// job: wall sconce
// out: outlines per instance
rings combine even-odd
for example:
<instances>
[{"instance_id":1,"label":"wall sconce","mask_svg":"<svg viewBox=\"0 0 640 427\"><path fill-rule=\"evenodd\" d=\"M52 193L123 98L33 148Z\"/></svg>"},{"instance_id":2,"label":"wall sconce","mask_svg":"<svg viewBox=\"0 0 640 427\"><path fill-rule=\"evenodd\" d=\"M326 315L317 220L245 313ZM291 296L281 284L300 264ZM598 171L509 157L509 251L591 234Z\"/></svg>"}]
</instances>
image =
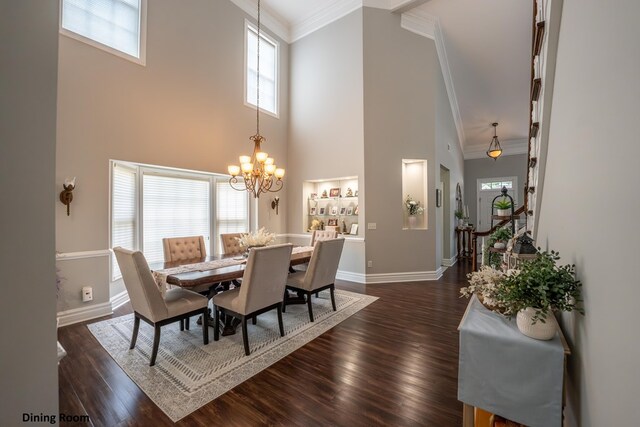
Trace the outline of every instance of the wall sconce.
<instances>
[{"instance_id":1,"label":"wall sconce","mask_svg":"<svg viewBox=\"0 0 640 427\"><path fill-rule=\"evenodd\" d=\"M74 177L70 179L70 178L65 179L63 186L64 190L60 194L60 200L67 208L67 216L71 215L70 214L70 205L73 199L73 194L72 192L75 188L75 184L76 178Z\"/></svg>"},{"instance_id":2,"label":"wall sconce","mask_svg":"<svg viewBox=\"0 0 640 427\"><path fill-rule=\"evenodd\" d=\"M276 211L276 215L278 215L279 209L279 197L275 197L271 204L272 209L275 209Z\"/></svg>"}]
</instances>

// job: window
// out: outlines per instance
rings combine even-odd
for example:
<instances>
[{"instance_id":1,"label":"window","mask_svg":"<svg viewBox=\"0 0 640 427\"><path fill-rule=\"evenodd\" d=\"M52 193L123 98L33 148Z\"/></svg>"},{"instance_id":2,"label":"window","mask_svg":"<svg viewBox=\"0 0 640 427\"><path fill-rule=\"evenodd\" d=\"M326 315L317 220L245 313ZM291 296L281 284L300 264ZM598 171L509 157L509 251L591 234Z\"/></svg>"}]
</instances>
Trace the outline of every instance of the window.
<instances>
[{"instance_id":1,"label":"window","mask_svg":"<svg viewBox=\"0 0 640 427\"><path fill-rule=\"evenodd\" d=\"M274 40L265 35L261 31L260 38L260 108L278 117L278 43ZM257 28L246 21L246 55L245 62L246 66L245 71L246 77L245 82L246 104L256 106L257 104L257 53L258 41Z\"/></svg>"},{"instance_id":2,"label":"window","mask_svg":"<svg viewBox=\"0 0 640 427\"><path fill-rule=\"evenodd\" d=\"M144 64L146 13L146 0L62 0L60 32L68 36L140 64Z\"/></svg>"},{"instance_id":3,"label":"window","mask_svg":"<svg viewBox=\"0 0 640 427\"><path fill-rule=\"evenodd\" d=\"M508 189L513 189L513 181L496 181L494 182L482 182L481 185L481 190L501 190L504 186Z\"/></svg>"},{"instance_id":4,"label":"window","mask_svg":"<svg viewBox=\"0 0 640 427\"><path fill-rule=\"evenodd\" d=\"M240 192L232 189L224 176L129 163L112 161L111 208L111 247L121 246L128 249L142 251L149 263L160 262L164 259L162 239L169 237L191 236L200 235L204 236L208 253L219 253L218 235L222 233L243 232L249 231L249 196L246 191ZM115 257L112 257L112 281L118 280L121 276ZM212 240L217 241L214 246Z\"/></svg>"}]
</instances>

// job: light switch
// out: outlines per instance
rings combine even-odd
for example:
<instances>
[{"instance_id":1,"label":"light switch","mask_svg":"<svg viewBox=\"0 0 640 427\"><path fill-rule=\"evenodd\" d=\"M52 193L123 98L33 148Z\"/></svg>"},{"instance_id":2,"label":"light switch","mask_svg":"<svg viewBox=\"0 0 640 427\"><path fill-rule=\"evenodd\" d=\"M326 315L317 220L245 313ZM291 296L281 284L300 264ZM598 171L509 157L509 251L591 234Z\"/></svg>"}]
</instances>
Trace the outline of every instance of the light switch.
<instances>
[{"instance_id":1,"label":"light switch","mask_svg":"<svg viewBox=\"0 0 640 427\"><path fill-rule=\"evenodd\" d=\"M373 230L377 229L377 223L368 223L367 229L368 228L369 230Z\"/></svg>"}]
</instances>

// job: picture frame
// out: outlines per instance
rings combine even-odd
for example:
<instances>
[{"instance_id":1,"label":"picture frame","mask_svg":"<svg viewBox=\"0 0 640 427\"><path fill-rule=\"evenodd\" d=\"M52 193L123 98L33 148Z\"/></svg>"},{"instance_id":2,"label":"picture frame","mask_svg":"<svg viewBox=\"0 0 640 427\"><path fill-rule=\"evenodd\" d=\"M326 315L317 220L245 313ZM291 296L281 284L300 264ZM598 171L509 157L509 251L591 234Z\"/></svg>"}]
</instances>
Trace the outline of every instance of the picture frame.
<instances>
[{"instance_id":1,"label":"picture frame","mask_svg":"<svg viewBox=\"0 0 640 427\"><path fill-rule=\"evenodd\" d=\"M352 214L357 215L359 214L359 205L356 205L354 211L355 212Z\"/></svg>"},{"instance_id":2,"label":"picture frame","mask_svg":"<svg viewBox=\"0 0 640 427\"><path fill-rule=\"evenodd\" d=\"M442 201L442 192L440 189L436 189L436 207L441 207Z\"/></svg>"},{"instance_id":3,"label":"picture frame","mask_svg":"<svg viewBox=\"0 0 640 427\"><path fill-rule=\"evenodd\" d=\"M340 214L342 216L346 214L346 212L347 208L345 207L341 207L339 215Z\"/></svg>"},{"instance_id":4,"label":"picture frame","mask_svg":"<svg viewBox=\"0 0 640 427\"><path fill-rule=\"evenodd\" d=\"M316 193L311 193L310 195L310 199L313 200L314 200L318 198L318 194Z\"/></svg>"},{"instance_id":5,"label":"picture frame","mask_svg":"<svg viewBox=\"0 0 640 427\"><path fill-rule=\"evenodd\" d=\"M358 225L357 223L353 223L351 226L350 230L350 234L353 235L357 235L358 233Z\"/></svg>"},{"instance_id":6,"label":"picture frame","mask_svg":"<svg viewBox=\"0 0 640 427\"><path fill-rule=\"evenodd\" d=\"M331 188L330 191L329 196L332 197L340 197L340 188Z\"/></svg>"},{"instance_id":7,"label":"picture frame","mask_svg":"<svg viewBox=\"0 0 640 427\"><path fill-rule=\"evenodd\" d=\"M338 219L336 218L330 218L332 219L328 219L327 225L330 226L338 226Z\"/></svg>"},{"instance_id":8,"label":"picture frame","mask_svg":"<svg viewBox=\"0 0 640 427\"><path fill-rule=\"evenodd\" d=\"M325 215L326 209L325 207L320 207L319 210L319 215Z\"/></svg>"},{"instance_id":9,"label":"picture frame","mask_svg":"<svg viewBox=\"0 0 640 427\"><path fill-rule=\"evenodd\" d=\"M346 215L351 216L349 215L353 215L353 207L351 206L349 207L348 208L346 214Z\"/></svg>"},{"instance_id":10,"label":"picture frame","mask_svg":"<svg viewBox=\"0 0 640 427\"><path fill-rule=\"evenodd\" d=\"M317 208L315 207L311 207L310 210L310 215L316 215L317 211Z\"/></svg>"},{"instance_id":11,"label":"picture frame","mask_svg":"<svg viewBox=\"0 0 640 427\"><path fill-rule=\"evenodd\" d=\"M337 215L338 213L338 207L336 206L332 206L330 211L330 215Z\"/></svg>"}]
</instances>

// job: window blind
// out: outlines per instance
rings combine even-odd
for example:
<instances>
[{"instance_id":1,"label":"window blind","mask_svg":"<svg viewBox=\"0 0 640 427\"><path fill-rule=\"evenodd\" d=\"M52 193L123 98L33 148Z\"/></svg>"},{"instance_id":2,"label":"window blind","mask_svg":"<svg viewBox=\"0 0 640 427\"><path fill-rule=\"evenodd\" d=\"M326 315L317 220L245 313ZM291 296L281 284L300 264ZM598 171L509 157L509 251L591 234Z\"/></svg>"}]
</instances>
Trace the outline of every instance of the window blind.
<instances>
[{"instance_id":1,"label":"window blind","mask_svg":"<svg viewBox=\"0 0 640 427\"><path fill-rule=\"evenodd\" d=\"M218 180L216 183L216 230L217 234L216 241L216 246L218 249L218 253L222 253L222 246L220 234L247 232L249 219L248 208L248 193L234 190L227 181Z\"/></svg>"},{"instance_id":2,"label":"window blind","mask_svg":"<svg viewBox=\"0 0 640 427\"><path fill-rule=\"evenodd\" d=\"M260 107L274 114L278 113L276 104L277 100L276 92L277 88L276 82L277 76L277 49L276 45L267 39L261 36L260 39ZM257 104L257 49L257 42L258 38L256 30L248 25L247 34L247 102L253 105Z\"/></svg>"},{"instance_id":3,"label":"window blind","mask_svg":"<svg viewBox=\"0 0 640 427\"><path fill-rule=\"evenodd\" d=\"M209 242L210 234L210 184L208 179L201 179L153 174L144 172L143 178L143 252L149 263L164 261L162 238L204 235L205 242Z\"/></svg>"},{"instance_id":4,"label":"window blind","mask_svg":"<svg viewBox=\"0 0 640 427\"><path fill-rule=\"evenodd\" d=\"M137 58L140 58L140 46L141 0L62 0L62 28Z\"/></svg>"},{"instance_id":5,"label":"window blind","mask_svg":"<svg viewBox=\"0 0 640 427\"><path fill-rule=\"evenodd\" d=\"M127 249L133 250L137 249L136 240L137 229L136 224L136 170L119 164L114 164L112 175L112 218L111 239L112 247L120 246ZM114 255L112 257L112 280L117 280L122 276Z\"/></svg>"}]
</instances>

